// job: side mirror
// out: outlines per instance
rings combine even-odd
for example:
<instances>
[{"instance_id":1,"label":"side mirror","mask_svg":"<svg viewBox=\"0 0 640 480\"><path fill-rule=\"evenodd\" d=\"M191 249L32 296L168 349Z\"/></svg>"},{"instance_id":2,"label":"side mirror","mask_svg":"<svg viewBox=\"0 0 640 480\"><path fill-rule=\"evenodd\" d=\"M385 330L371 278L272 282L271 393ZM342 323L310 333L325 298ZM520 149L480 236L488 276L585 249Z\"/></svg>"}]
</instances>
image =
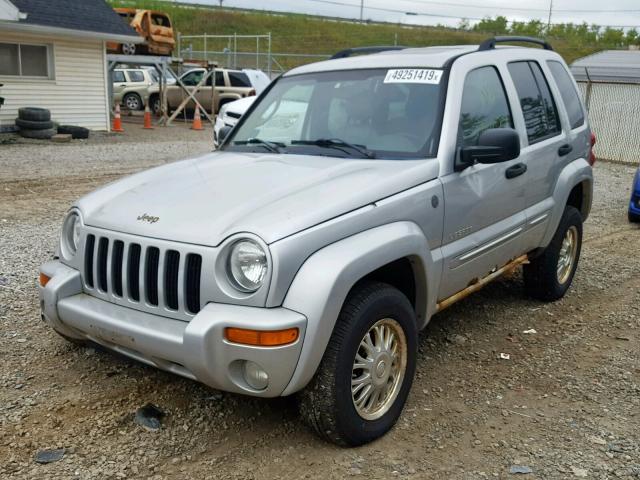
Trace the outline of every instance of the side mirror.
<instances>
[{"instance_id":1,"label":"side mirror","mask_svg":"<svg viewBox=\"0 0 640 480\"><path fill-rule=\"evenodd\" d=\"M460 171L476 163L491 164L499 163L511 160L517 158L520 154L520 141L518 133L513 128L496 128L486 130L479 135L477 145L464 147L460 149L459 157L456 161L456 170Z\"/></svg>"},{"instance_id":2,"label":"side mirror","mask_svg":"<svg viewBox=\"0 0 640 480\"><path fill-rule=\"evenodd\" d=\"M233 128L227 125L224 125L220 130L218 136L218 144L221 145L225 140L231 132Z\"/></svg>"}]
</instances>

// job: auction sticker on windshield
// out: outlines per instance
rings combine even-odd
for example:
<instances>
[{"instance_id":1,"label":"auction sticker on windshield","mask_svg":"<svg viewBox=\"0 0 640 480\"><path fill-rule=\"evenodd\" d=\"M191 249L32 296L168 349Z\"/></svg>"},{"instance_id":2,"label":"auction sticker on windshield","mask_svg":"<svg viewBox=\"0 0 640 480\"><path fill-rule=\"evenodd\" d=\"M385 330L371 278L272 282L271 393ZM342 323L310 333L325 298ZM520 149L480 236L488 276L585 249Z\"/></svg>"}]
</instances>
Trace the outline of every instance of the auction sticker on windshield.
<instances>
[{"instance_id":1,"label":"auction sticker on windshield","mask_svg":"<svg viewBox=\"0 0 640 480\"><path fill-rule=\"evenodd\" d=\"M392 69L387 71L384 83L414 83L435 84L439 84L442 74L442 70L424 69Z\"/></svg>"}]
</instances>

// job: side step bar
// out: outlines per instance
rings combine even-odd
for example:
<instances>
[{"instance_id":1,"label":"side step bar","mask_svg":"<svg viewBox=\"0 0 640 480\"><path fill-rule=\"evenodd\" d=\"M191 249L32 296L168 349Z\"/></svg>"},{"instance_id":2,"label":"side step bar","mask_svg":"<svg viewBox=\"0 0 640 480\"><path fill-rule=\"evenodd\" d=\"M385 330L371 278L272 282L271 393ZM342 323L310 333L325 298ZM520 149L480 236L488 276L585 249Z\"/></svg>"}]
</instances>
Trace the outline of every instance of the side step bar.
<instances>
[{"instance_id":1,"label":"side step bar","mask_svg":"<svg viewBox=\"0 0 640 480\"><path fill-rule=\"evenodd\" d=\"M470 285L466 288L438 302L436 306L436 312L439 312L447 308L470 295L478 291L491 282L504 274L514 270L516 268L521 265L529 263L528 256L525 254L511 261L499 269L480 279Z\"/></svg>"}]
</instances>

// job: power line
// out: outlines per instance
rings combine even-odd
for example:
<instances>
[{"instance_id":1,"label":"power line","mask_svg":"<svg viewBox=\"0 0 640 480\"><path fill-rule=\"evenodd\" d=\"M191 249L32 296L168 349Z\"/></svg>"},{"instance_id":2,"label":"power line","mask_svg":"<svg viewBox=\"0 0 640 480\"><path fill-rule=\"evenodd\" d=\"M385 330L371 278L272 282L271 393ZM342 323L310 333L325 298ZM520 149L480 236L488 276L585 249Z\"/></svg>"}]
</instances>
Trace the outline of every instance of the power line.
<instances>
[{"instance_id":1,"label":"power line","mask_svg":"<svg viewBox=\"0 0 640 480\"><path fill-rule=\"evenodd\" d=\"M391 13L398 13L410 15L415 15L431 17L442 18L459 19L464 18L457 15L446 15L415 12L404 10L381 7L366 6L365 9L368 10L379 11ZM359 8L359 5L346 3L335 0L306 0L311 2L350 7ZM482 17L463 17L472 20L482 20Z\"/></svg>"},{"instance_id":2,"label":"power line","mask_svg":"<svg viewBox=\"0 0 640 480\"><path fill-rule=\"evenodd\" d=\"M530 12L548 12L548 9L544 8L519 7L495 5L482 5L463 3L448 2L432 0L401 0L407 3L422 4L447 6L448 7L459 7L480 9L517 11ZM587 10L583 9L555 9L552 11L559 13L640 13L640 9L636 8L632 8L628 9L591 9Z\"/></svg>"},{"instance_id":3,"label":"power line","mask_svg":"<svg viewBox=\"0 0 640 480\"><path fill-rule=\"evenodd\" d=\"M397 13L405 15L450 19L482 21L492 17L479 17L429 13L423 12L418 12L392 8L369 6L364 6L364 9L368 10L385 12L390 13ZM320 3L345 7L359 8L360 4L357 5L337 0L306 0L310 2ZM600 27L623 28L638 28L639 25L599 25ZM507 19L507 23L520 22L522 20L511 20ZM564 23L549 23L550 26L561 25ZM407 1L412 1L412 3L427 3L425 2L419 2L416 0L404 0ZM461 6L464 4L447 4L450 6ZM545 13L549 12L549 10L545 9ZM559 12L559 10L553 10L553 12ZM502 7L493 7L497 9Z\"/></svg>"}]
</instances>

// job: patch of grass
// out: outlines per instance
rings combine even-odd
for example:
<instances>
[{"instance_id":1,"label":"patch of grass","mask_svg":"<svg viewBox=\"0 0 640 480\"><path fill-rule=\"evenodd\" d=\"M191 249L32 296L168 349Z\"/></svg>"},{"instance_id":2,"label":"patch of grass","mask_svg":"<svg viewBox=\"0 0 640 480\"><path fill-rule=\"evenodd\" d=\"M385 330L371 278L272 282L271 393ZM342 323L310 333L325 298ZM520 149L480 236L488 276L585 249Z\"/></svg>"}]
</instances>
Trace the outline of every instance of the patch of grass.
<instances>
[{"instance_id":1,"label":"patch of grass","mask_svg":"<svg viewBox=\"0 0 640 480\"><path fill-rule=\"evenodd\" d=\"M400 24L360 23L299 14L261 12L202 6L189 6L154 0L110 0L112 6L130 6L167 12L172 18L175 29L183 35L200 35L205 33L213 35L251 35L272 33L272 53L311 54L330 55L345 48L372 45L390 45L423 46L477 44L487 38L488 34L442 27L409 26ZM570 43L562 39L551 39L552 46L569 62L599 50L596 46ZM287 57L277 57L278 61L286 68L318 60ZM256 47L255 40L238 40L238 51L255 52ZM220 51L232 46L225 42L208 39L207 49ZM184 40L182 48L190 46L195 50L205 50L201 41ZM265 41L259 45L261 51L266 51L267 45ZM247 57L248 66L256 60ZM217 59L223 65L224 59Z\"/></svg>"}]
</instances>

